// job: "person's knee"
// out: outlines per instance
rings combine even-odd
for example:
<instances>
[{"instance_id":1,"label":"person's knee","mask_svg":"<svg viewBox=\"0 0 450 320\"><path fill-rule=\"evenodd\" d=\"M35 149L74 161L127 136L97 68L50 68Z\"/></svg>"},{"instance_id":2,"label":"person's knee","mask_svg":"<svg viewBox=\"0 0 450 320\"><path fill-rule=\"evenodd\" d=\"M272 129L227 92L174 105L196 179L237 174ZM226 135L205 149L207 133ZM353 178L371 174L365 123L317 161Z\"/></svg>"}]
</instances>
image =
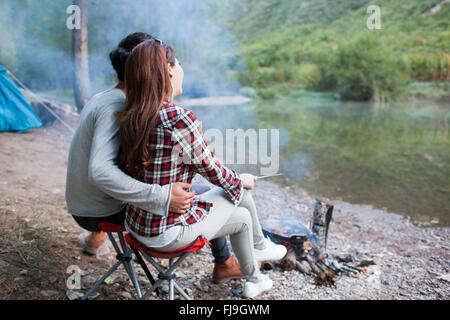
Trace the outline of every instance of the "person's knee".
<instances>
[{"instance_id":1,"label":"person's knee","mask_svg":"<svg viewBox=\"0 0 450 320\"><path fill-rule=\"evenodd\" d=\"M250 229L252 225L252 219L251 214L249 210L243 207L237 207L234 213L234 217L233 218L234 222L240 223L244 226L248 227Z\"/></svg>"}]
</instances>

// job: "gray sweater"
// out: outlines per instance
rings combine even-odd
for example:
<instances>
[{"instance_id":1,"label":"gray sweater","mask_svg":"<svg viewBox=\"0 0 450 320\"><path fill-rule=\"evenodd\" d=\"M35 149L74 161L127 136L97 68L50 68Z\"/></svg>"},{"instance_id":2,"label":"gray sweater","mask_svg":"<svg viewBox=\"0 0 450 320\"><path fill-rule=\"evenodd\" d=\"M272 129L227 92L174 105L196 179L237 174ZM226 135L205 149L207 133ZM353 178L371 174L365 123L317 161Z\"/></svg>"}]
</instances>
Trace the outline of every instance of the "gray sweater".
<instances>
[{"instance_id":1,"label":"gray sweater","mask_svg":"<svg viewBox=\"0 0 450 320\"><path fill-rule=\"evenodd\" d=\"M81 112L79 122L70 147L66 181L66 200L69 213L76 216L91 217L104 217L120 212L127 203L159 215L167 215L171 191L171 184L163 186L147 184L136 180L127 175L118 168L115 162L119 147L118 129L120 124L113 113L123 108L125 100L125 96L121 90L113 88L95 95L85 106Z\"/></svg>"}]
</instances>

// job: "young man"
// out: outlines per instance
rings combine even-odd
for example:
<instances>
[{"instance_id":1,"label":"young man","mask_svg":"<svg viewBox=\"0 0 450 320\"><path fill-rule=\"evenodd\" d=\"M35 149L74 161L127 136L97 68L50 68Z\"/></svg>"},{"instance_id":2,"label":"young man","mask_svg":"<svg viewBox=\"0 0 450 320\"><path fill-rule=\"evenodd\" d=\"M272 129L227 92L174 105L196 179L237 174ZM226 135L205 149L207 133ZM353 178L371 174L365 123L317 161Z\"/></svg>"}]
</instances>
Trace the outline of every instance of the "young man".
<instances>
[{"instance_id":1,"label":"young man","mask_svg":"<svg viewBox=\"0 0 450 320\"><path fill-rule=\"evenodd\" d=\"M93 254L104 241L107 236L97 228L100 221L106 221L123 224L125 216L124 209L126 203L163 216L171 212L182 214L189 208L196 192L186 192L192 185L184 183L175 183L162 186L147 184L134 179L127 175L118 168L115 162L119 147L119 139L117 134L120 124L113 113L122 109L125 101L124 78L125 62L132 49L140 43L146 40L153 39L151 35L144 33L133 33L123 39L115 50L111 52L110 57L111 63L117 74L120 83L114 88L97 94L87 103L80 115L78 126L72 141L69 154L66 185L66 199L68 211L82 228L92 232L86 241L83 249L84 253ZM225 237L211 241L212 251L215 258L215 264L213 274L213 281L218 282L242 277L240 266L229 250ZM193 186L194 191L207 191L199 186Z\"/></svg>"}]
</instances>

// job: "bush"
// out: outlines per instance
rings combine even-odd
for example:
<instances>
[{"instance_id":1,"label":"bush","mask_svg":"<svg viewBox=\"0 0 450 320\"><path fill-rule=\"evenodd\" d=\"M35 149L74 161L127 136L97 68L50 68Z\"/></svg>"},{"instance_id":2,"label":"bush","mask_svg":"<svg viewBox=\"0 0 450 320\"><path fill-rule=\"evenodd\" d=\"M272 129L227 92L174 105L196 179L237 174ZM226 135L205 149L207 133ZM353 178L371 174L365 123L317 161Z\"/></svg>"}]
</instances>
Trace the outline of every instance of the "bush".
<instances>
[{"instance_id":1,"label":"bush","mask_svg":"<svg viewBox=\"0 0 450 320\"><path fill-rule=\"evenodd\" d=\"M401 56L382 43L379 39L370 35L352 41L341 43L333 47L325 46L312 50L304 55L304 59L299 65L286 63L287 64L268 67L255 67L240 75L239 79L244 86L256 87L260 95L264 98L271 98L286 91L281 87L275 85L285 83L303 88L318 91L339 91L343 99L363 101L373 100L378 101L384 101L393 99L400 94L409 79L408 68ZM433 63L433 71L441 75L448 65L445 60ZM256 61L250 57L249 61Z\"/></svg>"},{"instance_id":2,"label":"bush","mask_svg":"<svg viewBox=\"0 0 450 320\"><path fill-rule=\"evenodd\" d=\"M421 81L450 81L450 55L439 52L439 53L426 56L421 54L417 54L409 57L409 66L412 78Z\"/></svg>"},{"instance_id":3,"label":"bush","mask_svg":"<svg viewBox=\"0 0 450 320\"><path fill-rule=\"evenodd\" d=\"M275 83L281 83L286 81L287 77L285 69L281 68L267 67L262 67L255 70L250 70L239 75L238 80L245 86L252 86L265 87Z\"/></svg>"},{"instance_id":4,"label":"bush","mask_svg":"<svg viewBox=\"0 0 450 320\"><path fill-rule=\"evenodd\" d=\"M283 96L287 95L291 92L292 88L288 85L284 83L280 83L269 87L264 87L258 88L258 92L260 97L264 99L272 99L277 97L278 96Z\"/></svg>"},{"instance_id":5,"label":"bush","mask_svg":"<svg viewBox=\"0 0 450 320\"><path fill-rule=\"evenodd\" d=\"M321 73L318 66L314 64L310 63L304 63L299 66L295 66L288 69L289 79L293 82L298 84L302 84L306 88L311 89L315 89L318 85L321 79Z\"/></svg>"},{"instance_id":6,"label":"bush","mask_svg":"<svg viewBox=\"0 0 450 320\"><path fill-rule=\"evenodd\" d=\"M274 88L260 88L258 91L259 95L264 99L274 99L277 95L277 90Z\"/></svg>"},{"instance_id":7,"label":"bush","mask_svg":"<svg viewBox=\"0 0 450 320\"><path fill-rule=\"evenodd\" d=\"M406 83L408 78L408 74L406 65L401 57L384 45L376 38L365 36L339 47L337 51L336 58L332 63L332 72L337 82L337 87L344 99L366 101L371 100L382 101L389 100L397 96Z\"/></svg>"},{"instance_id":8,"label":"bush","mask_svg":"<svg viewBox=\"0 0 450 320\"><path fill-rule=\"evenodd\" d=\"M412 82L407 88L401 98L404 100L429 100L449 102L450 100L450 82Z\"/></svg>"},{"instance_id":9,"label":"bush","mask_svg":"<svg viewBox=\"0 0 450 320\"><path fill-rule=\"evenodd\" d=\"M328 48L320 48L312 51L309 58L317 68L317 79L313 82L308 85L308 88L315 90L324 91L335 90L337 86L337 81L335 71L334 61L336 53L332 51Z\"/></svg>"}]
</instances>

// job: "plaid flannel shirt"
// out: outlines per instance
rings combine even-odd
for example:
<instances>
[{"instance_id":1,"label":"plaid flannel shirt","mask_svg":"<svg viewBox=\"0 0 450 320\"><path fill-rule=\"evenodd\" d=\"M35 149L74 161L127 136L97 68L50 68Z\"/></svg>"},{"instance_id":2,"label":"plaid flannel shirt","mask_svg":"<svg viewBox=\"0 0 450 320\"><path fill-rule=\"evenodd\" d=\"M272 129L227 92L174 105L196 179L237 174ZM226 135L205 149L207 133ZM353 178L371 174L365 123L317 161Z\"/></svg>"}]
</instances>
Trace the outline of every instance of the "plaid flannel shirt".
<instances>
[{"instance_id":1,"label":"plaid flannel shirt","mask_svg":"<svg viewBox=\"0 0 450 320\"><path fill-rule=\"evenodd\" d=\"M239 204L243 189L242 179L238 173L224 166L215 158L214 153L210 151L203 136L200 125L195 116L190 110L181 108L172 103L165 101L150 135L148 145L151 157L150 163L134 178L146 183L163 185L176 182L183 182L190 183L196 173L200 174L216 186L222 187L229 198L235 205ZM126 221L129 228L138 235L145 237L157 236L173 226L186 226L201 221L209 212L212 203L206 201L194 200L191 207L183 214L170 213L166 216L158 215L133 206L129 203L126 208Z\"/></svg>"}]
</instances>

